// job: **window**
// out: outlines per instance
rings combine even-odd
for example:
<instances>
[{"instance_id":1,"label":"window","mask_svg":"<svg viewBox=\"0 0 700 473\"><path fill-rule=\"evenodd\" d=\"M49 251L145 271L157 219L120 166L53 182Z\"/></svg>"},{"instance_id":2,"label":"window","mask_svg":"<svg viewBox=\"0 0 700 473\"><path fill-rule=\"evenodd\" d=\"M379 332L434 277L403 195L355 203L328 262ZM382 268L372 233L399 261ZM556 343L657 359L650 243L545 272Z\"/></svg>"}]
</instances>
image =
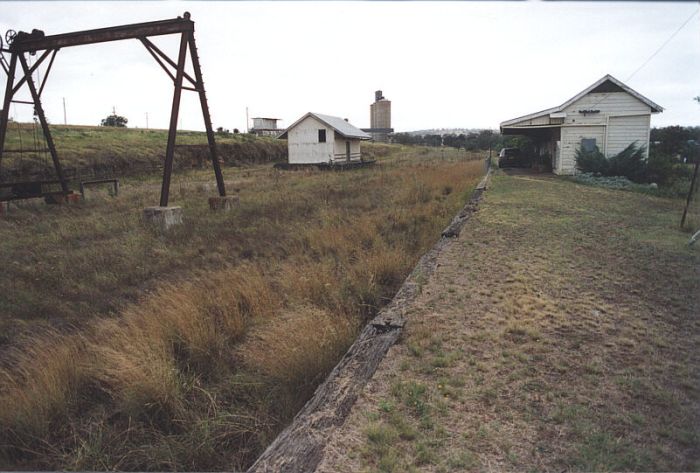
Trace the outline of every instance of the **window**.
<instances>
[{"instance_id":1,"label":"window","mask_svg":"<svg viewBox=\"0 0 700 473\"><path fill-rule=\"evenodd\" d=\"M319 129L318 132L318 142L321 143L325 143L326 141L326 130L324 129Z\"/></svg>"},{"instance_id":2,"label":"window","mask_svg":"<svg viewBox=\"0 0 700 473\"><path fill-rule=\"evenodd\" d=\"M581 147L584 152L591 152L595 151L596 147L596 139L594 138L583 138L581 141Z\"/></svg>"}]
</instances>

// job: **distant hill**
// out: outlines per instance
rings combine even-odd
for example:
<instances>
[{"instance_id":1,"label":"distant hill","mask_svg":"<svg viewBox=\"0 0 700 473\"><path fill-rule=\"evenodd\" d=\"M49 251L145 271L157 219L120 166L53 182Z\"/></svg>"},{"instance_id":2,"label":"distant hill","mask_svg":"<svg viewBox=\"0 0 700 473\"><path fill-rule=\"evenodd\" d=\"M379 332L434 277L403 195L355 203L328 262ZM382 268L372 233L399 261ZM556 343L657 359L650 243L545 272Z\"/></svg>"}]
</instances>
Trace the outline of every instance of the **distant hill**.
<instances>
[{"instance_id":1,"label":"distant hill","mask_svg":"<svg viewBox=\"0 0 700 473\"><path fill-rule=\"evenodd\" d=\"M437 129L429 129L412 131L404 132L414 136L433 135L441 135L456 134L454 135L473 133L477 133L484 129L478 128L471 129L465 128L441 128Z\"/></svg>"}]
</instances>

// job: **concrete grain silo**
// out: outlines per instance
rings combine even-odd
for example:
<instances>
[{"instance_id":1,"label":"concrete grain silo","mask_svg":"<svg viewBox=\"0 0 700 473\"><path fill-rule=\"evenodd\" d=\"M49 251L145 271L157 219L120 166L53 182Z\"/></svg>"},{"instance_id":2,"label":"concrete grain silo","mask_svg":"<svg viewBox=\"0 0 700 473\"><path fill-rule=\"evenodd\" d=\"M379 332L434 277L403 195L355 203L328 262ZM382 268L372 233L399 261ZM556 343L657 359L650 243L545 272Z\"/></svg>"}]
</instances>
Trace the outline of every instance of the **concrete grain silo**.
<instances>
[{"instance_id":1,"label":"concrete grain silo","mask_svg":"<svg viewBox=\"0 0 700 473\"><path fill-rule=\"evenodd\" d=\"M375 91L375 102L370 105L370 129L364 130L370 133L374 141L385 142L389 142L389 134L393 132L391 125L391 101L384 98L381 90Z\"/></svg>"}]
</instances>

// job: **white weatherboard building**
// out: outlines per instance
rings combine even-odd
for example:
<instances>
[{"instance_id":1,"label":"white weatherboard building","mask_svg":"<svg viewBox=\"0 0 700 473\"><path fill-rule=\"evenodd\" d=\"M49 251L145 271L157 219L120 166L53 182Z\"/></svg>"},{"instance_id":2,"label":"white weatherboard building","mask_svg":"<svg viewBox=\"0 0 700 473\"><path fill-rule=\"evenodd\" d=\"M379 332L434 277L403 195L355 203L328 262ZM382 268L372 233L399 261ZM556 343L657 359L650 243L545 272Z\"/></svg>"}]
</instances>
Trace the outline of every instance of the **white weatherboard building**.
<instances>
[{"instance_id":1,"label":"white weatherboard building","mask_svg":"<svg viewBox=\"0 0 700 473\"><path fill-rule=\"evenodd\" d=\"M361 140L369 140L371 136L352 125L342 118L309 112L291 125L278 137L288 140L289 164L315 164L324 163L328 164L356 162L362 160L360 145Z\"/></svg>"},{"instance_id":2,"label":"white weatherboard building","mask_svg":"<svg viewBox=\"0 0 700 473\"><path fill-rule=\"evenodd\" d=\"M560 106L506 121L500 124L501 133L505 135L523 135L531 137L535 142L541 155L548 154L552 160L553 173L570 175L576 172L575 155L577 148L592 149L596 146L607 157L615 155L632 143L645 147L648 157L651 114L662 112L663 108L610 75L606 75L602 78Z\"/></svg>"},{"instance_id":3,"label":"white weatherboard building","mask_svg":"<svg viewBox=\"0 0 700 473\"><path fill-rule=\"evenodd\" d=\"M281 131L277 126L277 122L281 120L279 118L259 117L253 117L253 126L250 130L250 132L260 136L275 136Z\"/></svg>"}]
</instances>

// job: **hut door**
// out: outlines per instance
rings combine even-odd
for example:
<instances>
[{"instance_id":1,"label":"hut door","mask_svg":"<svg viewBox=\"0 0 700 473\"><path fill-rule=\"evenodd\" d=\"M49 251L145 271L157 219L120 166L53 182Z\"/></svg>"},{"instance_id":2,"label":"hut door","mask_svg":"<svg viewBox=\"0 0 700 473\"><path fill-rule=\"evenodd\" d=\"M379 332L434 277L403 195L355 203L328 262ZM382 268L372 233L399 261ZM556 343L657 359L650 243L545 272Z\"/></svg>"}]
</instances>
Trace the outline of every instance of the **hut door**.
<instances>
[{"instance_id":1,"label":"hut door","mask_svg":"<svg viewBox=\"0 0 700 473\"><path fill-rule=\"evenodd\" d=\"M346 141L346 161L350 162L351 158L351 146L350 141Z\"/></svg>"}]
</instances>

